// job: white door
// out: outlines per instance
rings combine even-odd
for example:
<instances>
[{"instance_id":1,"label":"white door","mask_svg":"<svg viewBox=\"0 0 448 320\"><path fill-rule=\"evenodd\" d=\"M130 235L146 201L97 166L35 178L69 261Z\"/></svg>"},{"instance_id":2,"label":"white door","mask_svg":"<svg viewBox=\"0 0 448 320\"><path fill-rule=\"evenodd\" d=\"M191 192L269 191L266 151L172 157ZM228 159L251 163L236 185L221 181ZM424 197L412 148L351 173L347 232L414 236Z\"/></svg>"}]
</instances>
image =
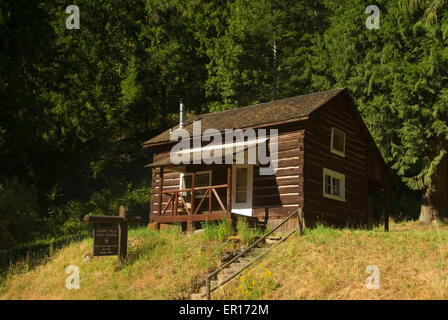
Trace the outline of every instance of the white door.
<instances>
[{"instance_id":1,"label":"white door","mask_svg":"<svg viewBox=\"0 0 448 320\"><path fill-rule=\"evenodd\" d=\"M248 216L252 216L252 203L253 181L253 165L232 165L232 212L235 213Z\"/></svg>"}]
</instances>

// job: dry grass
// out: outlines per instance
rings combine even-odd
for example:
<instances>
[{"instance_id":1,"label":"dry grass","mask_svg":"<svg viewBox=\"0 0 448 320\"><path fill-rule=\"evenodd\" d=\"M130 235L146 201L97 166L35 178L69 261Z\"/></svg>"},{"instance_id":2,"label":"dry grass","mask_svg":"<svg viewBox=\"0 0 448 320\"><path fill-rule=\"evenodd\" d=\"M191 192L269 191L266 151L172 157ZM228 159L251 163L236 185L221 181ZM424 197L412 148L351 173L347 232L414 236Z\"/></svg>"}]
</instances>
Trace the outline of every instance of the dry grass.
<instances>
[{"instance_id":1,"label":"dry grass","mask_svg":"<svg viewBox=\"0 0 448 320\"><path fill-rule=\"evenodd\" d=\"M389 234L379 229L371 231L355 230L338 230L322 227L310 230L302 237L295 236L272 251L264 258L263 263L252 268L242 276L245 280L249 271L255 280L268 270L272 273L275 285L264 288L265 284L259 281L258 292L263 292L262 299L448 299L448 227L435 225L422 226L413 221L399 224L391 224ZM215 299L242 298L242 279L236 279L214 295ZM377 265L380 271L380 290L367 290L365 283L369 275L365 271L368 265Z\"/></svg>"},{"instance_id":2,"label":"dry grass","mask_svg":"<svg viewBox=\"0 0 448 320\"><path fill-rule=\"evenodd\" d=\"M130 231L130 238L136 239L132 243L133 247L129 251L128 262L120 269L116 270L116 257L96 257L88 262L82 262L82 257L91 250L92 240L90 239L69 246L58 251L43 264L32 270L27 271L27 266L19 265L12 269L0 285L0 299L154 299L176 299L185 297L192 289L192 282L200 278L210 270L219 264L218 256L225 248L226 244L207 241L203 236L196 234L188 236L172 231L164 231L156 232L144 229ZM80 290L68 290L65 286L65 281L68 276L65 272L67 265L77 265L80 269Z\"/></svg>"},{"instance_id":3,"label":"dry grass","mask_svg":"<svg viewBox=\"0 0 448 320\"><path fill-rule=\"evenodd\" d=\"M240 279L236 279L211 296L216 299L244 298L271 299L448 299L448 227L437 225L423 227L414 222L392 224L390 233L385 233L379 229L370 231L360 230L338 230L322 227L307 231L303 237L294 236L269 253L260 264L252 268ZM80 261L85 253L91 250L92 239L76 243L60 250L35 269L27 270L26 265L15 266L0 284L0 299L170 299L183 298L193 291L192 282L200 278L219 264L218 256L223 251L229 249L229 245L221 242L208 240L205 236L197 234L189 236L170 231L155 232L144 229L131 231L130 238L135 239L129 254L129 261L118 271L115 267L116 257L100 257L88 262ZM68 265L77 265L80 269L81 288L77 290L65 289L65 270ZM370 265L377 265L381 273L379 290L368 290L364 284L368 276L365 269Z\"/></svg>"}]
</instances>

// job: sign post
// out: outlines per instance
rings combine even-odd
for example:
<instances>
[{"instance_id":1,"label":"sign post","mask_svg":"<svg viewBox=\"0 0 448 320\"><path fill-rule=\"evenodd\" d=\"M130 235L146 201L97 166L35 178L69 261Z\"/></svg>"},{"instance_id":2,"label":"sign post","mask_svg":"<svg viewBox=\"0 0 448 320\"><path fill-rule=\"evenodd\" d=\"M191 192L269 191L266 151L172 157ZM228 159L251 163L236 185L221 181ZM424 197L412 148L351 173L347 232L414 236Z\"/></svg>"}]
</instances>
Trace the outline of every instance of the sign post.
<instances>
[{"instance_id":1,"label":"sign post","mask_svg":"<svg viewBox=\"0 0 448 320\"><path fill-rule=\"evenodd\" d=\"M118 263L121 263L127 257L127 240L128 238L127 233L129 224L134 223L141 223L141 217L128 217L127 207L123 206L120 206L119 211L119 216L99 216L87 215L84 217L84 221L94 224L93 239L93 256L103 256L118 255Z\"/></svg>"}]
</instances>

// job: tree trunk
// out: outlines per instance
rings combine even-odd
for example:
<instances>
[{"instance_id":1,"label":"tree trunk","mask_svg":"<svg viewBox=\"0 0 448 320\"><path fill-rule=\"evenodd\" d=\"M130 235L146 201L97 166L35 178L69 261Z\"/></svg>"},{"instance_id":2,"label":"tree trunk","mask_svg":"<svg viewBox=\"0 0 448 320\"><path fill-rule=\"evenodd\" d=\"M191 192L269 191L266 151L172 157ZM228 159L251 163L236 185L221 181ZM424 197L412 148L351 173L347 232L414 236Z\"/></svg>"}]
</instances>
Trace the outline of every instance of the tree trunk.
<instances>
[{"instance_id":1,"label":"tree trunk","mask_svg":"<svg viewBox=\"0 0 448 320\"><path fill-rule=\"evenodd\" d=\"M448 166L447 161L448 161L445 155L437 167L433 176L431 182L423 196L419 221L421 223L428 224L435 220L442 220L448 218L448 194L447 190L448 184L447 168Z\"/></svg>"}]
</instances>

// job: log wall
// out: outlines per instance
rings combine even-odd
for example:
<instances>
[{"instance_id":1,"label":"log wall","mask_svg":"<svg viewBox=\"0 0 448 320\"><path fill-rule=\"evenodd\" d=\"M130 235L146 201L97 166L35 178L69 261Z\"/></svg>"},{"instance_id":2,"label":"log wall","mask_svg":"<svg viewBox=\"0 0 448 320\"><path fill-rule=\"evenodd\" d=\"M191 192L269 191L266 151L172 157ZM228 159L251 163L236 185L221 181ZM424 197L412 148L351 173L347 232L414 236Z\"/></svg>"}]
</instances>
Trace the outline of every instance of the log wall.
<instances>
[{"instance_id":1,"label":"log wall","mask_svg":"<svg viewBox=\"0 0 448 320\"><path fill-rule=\"evenodd\" d=\"M364 225L367 221L367 201L368 189L367 179L368 141L361 128L357 112L338 99L334 99L325 106L320 108L318 113L309 120L305 138L305 219L308 226L321 222L332 225L343 226L347 225L352 226ZM345 175L345 202L324 197L323 192L323 167ZM345 132L346 139L345 148L345 157L330 153L331 143L331 127L337 128Z\"/></svg>"}]
</instances>

